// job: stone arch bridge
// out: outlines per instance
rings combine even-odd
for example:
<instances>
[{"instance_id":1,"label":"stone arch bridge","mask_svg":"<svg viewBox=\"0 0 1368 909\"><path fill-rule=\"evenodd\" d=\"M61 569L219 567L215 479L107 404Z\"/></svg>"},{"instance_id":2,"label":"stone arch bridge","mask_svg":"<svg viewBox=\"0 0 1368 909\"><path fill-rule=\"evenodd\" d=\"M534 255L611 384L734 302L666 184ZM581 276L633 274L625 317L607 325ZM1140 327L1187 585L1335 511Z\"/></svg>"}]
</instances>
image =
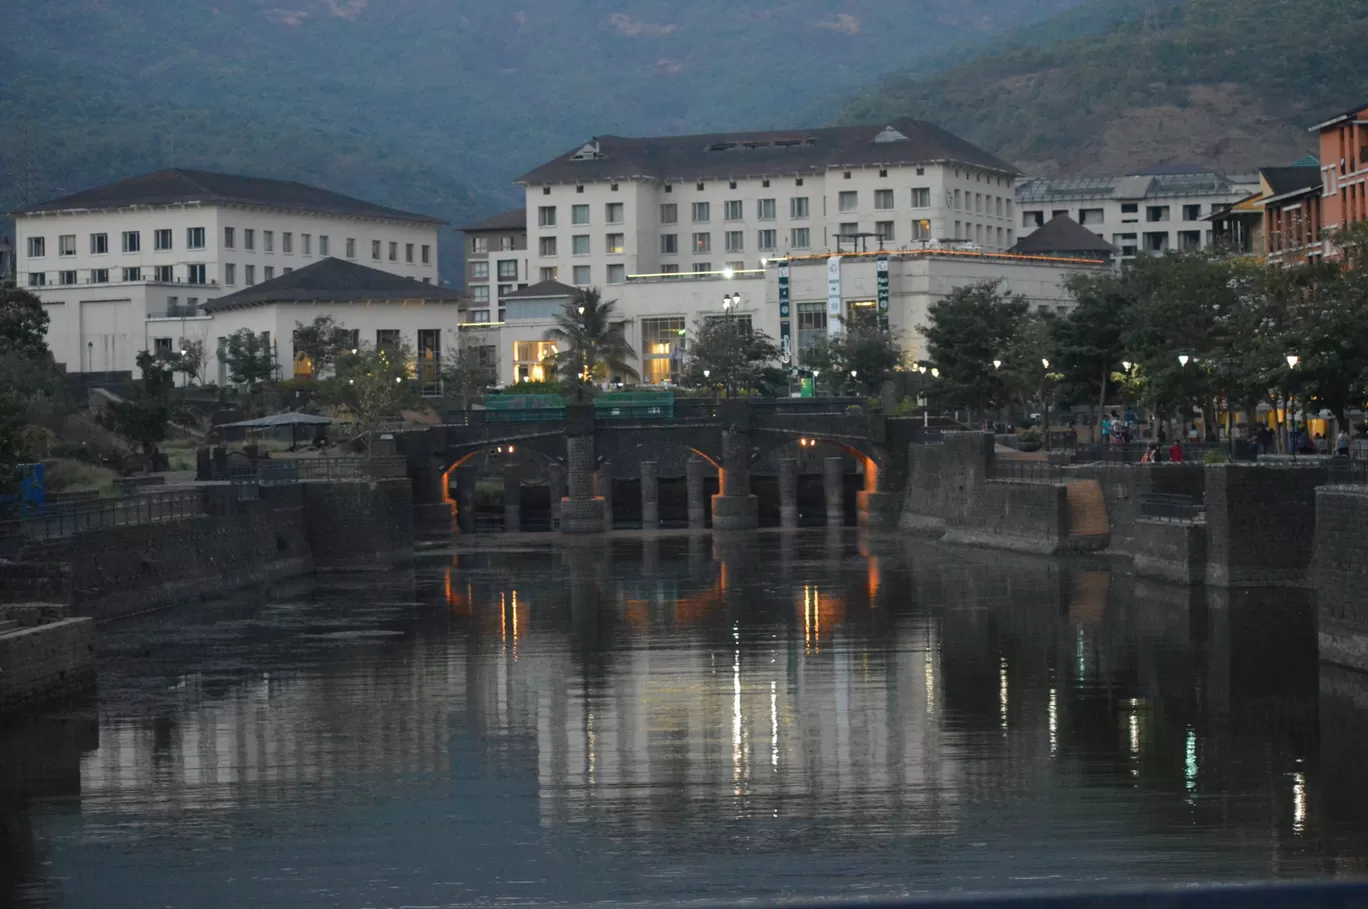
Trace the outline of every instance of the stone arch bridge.
<instances>
[{"instance_id":1,"label":"stone arch bridge","mask_svg":"<svg viewBox=\"0 0 1368 909\"><path fill-rule=\"evenodd\" d=\"M685 464L688 478L690 523L701 526L704 518L703 483L705 461L718 469L720 491L711 499L714 529L751 529L757 525L757 499L750 491L750 470L759 460L794 444L830 443L856 459L863 467L866 488L857 495L861 522L875 527L896 525L907 468L908 445L927 436L923 421L871 413L862 401L835 399L808 400L689 402L665 415L642 407L640 412L600 412L592 405L567 405L563 411L477 411L460 414L460 419L422 432L401 434L400 445L415 483L415 505L435 507L447 502L447 476L482 451L511 447L551 458L554 470L552 501L559 504L560 529L569 533L593 533L607 529L603 495L595 489L595 475L604 462L642 477L644 520L650 525L659 464ZM781 517L784 524L797 524L797 460L787 457L779 461ZM829 521L834 513L831 500L834 473L837 512L840 507L842 458L826 459Z\"/></svg>"}]
</instances>

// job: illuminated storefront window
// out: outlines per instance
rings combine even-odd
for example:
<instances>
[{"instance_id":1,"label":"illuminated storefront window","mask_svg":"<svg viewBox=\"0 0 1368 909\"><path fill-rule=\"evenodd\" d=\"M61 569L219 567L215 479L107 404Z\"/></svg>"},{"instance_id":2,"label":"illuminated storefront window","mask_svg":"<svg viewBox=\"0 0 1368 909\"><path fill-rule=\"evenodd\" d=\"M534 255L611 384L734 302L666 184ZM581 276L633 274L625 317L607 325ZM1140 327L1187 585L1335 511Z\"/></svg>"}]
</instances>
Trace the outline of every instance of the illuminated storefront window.
<instances>
[{"instance_id":1,"label":"illuminated storefront window","mask_svg":"<svg viewBox=\"0 0 1368 909\"><path fill-rule=\"evenodd\" d=\"M682 362L686 323L683 317L642 319L642 339L643 381L647 384L662 384L676 380Z\"/></svg>"},{"instance_id":2,"label":"illuminated storefront window","mask_svg":"<svg viewBox=\"0 0 1368 909\"><path fill-rule=\"evenodd\" d=\"M552 341L518 341L513 343L513 381L551 381L555 379L555 366L553 360L558 351L556 343Z\"/></svg>"}]
</instances>

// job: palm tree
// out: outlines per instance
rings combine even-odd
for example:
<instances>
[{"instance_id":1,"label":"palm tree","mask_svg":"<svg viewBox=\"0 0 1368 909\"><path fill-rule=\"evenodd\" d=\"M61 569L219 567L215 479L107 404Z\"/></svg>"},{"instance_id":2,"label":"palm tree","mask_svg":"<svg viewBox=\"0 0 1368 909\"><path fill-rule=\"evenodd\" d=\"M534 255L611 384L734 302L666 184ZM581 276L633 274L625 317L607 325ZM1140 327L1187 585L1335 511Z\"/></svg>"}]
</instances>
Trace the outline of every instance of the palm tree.
<instances>
[{"instance_id":1,"label":"palm tree","mask_svg":"<svg viewBox=\"0 0 1368 909\"><path fill-rule=\"evenodd\" d=\"M557 342L557 370L565 380L581 385L592 379L614 374L637 378L639 374L627 361L637 355L626 339L624 323L615 319L616 301L603 301L597 288L580 289L556 317L554 326L545 333L545 339Z\"/></svg>"}]
</instances>

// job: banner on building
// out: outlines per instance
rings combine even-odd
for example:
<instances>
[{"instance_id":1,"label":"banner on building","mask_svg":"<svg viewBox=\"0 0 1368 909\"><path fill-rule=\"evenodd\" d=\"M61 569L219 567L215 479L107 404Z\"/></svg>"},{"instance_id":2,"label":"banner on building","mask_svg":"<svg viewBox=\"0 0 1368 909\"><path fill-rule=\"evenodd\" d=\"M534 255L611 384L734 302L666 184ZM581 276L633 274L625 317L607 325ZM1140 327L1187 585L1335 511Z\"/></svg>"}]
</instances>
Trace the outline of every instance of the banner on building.
<instances>
[{"instance_id":1,"label":"banner on building","mask_svg":"<svg viewBox=\"0 0 1368 909\"><path fill-rule=\"evenodd\" d=\"M790 322L791 310L790 267L787 260L782 260L778 266L778 286L780 313L781 359L786 366L792 362L791 334L791 326Z\"/></svg>"},{"instance_id":2,"label":"banner on building","mask_svg":"<svg viewBox=\"0 0 1368 909\"><path fill-rule=\"evenodd\" d=\"M786 260L780 262L778 266L778 290L781 320L790 318L790 269L789 264Z\"/></svg>"},{"instance_id":3,"label":"banner on building","mask_svg":"<svg viewBox=\"0 0 1368 909\"><path fill-rule=\"evenodd\" d=\"M886 255L877 256L876 262L877 274L878 310L880 322L880 327L884 330L888 330L889 326L890 292L889 259Z\"/></svg>"},{"instance_id":4,"label":"banner on building","mask_svg":"<svg viewBox=\"0 0 1368 909\"><path fill-rule=\"evenodd\" d=\"M833 337L840 333L841 320L843 313L842 305L841 268L842 256L830 256L827 265L828 292L827 303L827 328L829 337Z\"/></svg>"},{"instance_id":5,"label":"banner on building","mask_svg":"<svg viewBox=\"0 0 1368 909\"><path fill-rule=\"evenodd\" d=\"M780 326L780 336L781 360L786 366L792 362L791 322L786 319L781 321Z\"/></svg>"}]
</instances>

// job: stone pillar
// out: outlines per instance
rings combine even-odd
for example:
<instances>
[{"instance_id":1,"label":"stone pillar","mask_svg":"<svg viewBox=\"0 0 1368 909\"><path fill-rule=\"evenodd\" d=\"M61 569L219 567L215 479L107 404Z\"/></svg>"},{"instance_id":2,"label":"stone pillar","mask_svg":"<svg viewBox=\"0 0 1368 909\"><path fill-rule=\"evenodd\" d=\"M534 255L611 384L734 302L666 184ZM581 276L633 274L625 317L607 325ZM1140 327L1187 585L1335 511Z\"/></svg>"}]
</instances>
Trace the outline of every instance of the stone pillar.
<instances>
[{"instance_id":1,"label":"stone pillar","mask_svg":"<svg viewBox=\"0 0 1368 909\"><path fill-rule=\"evenodd\" d=\"M781 527L790 529L798 527L799 521L798 496L798 463L796 459L784 458L779 461L779 486Z\"/></svg>"},{"instance_id":2,"label":"stone pillar","mask_svg":"<svg viewBox=\"0 0 1368 909\"><path fill-rule=\"evenodd\" d=\"M641 501L642 523L643 529L657 529L660 523L659 514L659 499L658 466L656 462L644 460L641 464Z\"/></svg>"},{"instance_id":3,"label":"stone pillar","mask_svg":"<svg viewBox=\"0 0 1368 909\"><path fill-rule=\"evenodd\" d=\"M548 480L550 495L551 519L552 530L558 529L560 525L562 499L566 497L566 471L564 466L558 463L552 463L548 469Z\"/></svg>"},{"instance_id":4,"label":"stone pillar","mask_svg":"<svg viewBox=\"0 0 1368 909\"><path fill-rule=\"evenodd\" d=\"M604 530L611 530L613 525L613 509L612 505L613 491L613 474L611 461L605 460L600 464L595 477L595 485L596 495L603 500L604 518Z\"/></svg>"},{"instance_id":5,"label":"stone pillar","mask_svg":"<svg viewBox=\"0 0 1368 909\"><path fill-rule=\"evenodd\" d=\"M521 531L521 479L519 465L506 463L503 467L504 533L516 533Z\"/></svg>"},{"instance_id":6,"label":"stone pillar","mask_svg":"<svg viewBox=\"0 0 1368 909\"><path fill-rule=\"evenodd\" d=\"M604 501L594 495L594 470L595 466L594 437L590 435L567 436L568 470L567 497L561 501L560 518L560 528L563 533L600 533L604 531Z\"/></svg>"},{"instance_id":7,"label":"stone pillar","mask_svg":"<svg viewBox=\"0 0 1368 909\"><path fill-rule=\"evenodd\" d=\"M707 517L705 491L705 463L701 459L692 458L686 462L687 501L690 529L701 529L705 527Z\"/></svg>"},{"instance_id":8,"label":"stone pillar","mask_svg":"<svg viewBox=\"0 0 1368 909\"><path fill-rule=\"evenodd\" d=\"M891 529L898 527L904 498L897 488L899 484L895 479L892 465L888 463L878 463L868 459L865 464L865 488L857 494L857 512L860 526L875 529Z\"/></svg>"},{"instance_id":9,"label":"stone pillar","mask_svg":"<svg viewBox=\"0 0 1368 909\"><path fill-rule=\"evenodd\" d=\"M722 436L723 468L719 494L713 497L713 530L752 530L758 526L758 499L750 494L749 475L749 457L750 437L748 433L724 430Z\"/></svg>"},{"instance_id":10,"label":"stone pillar","mask_svg":"<svg viewBox=\"0 0 1368 909\"><path fill-rule=\"evenodd\" d=\"M826 510L826 522L828 527L840 527L844 525L844 491L843 487L844 459L840 457L831 457L824 460L823 473Z\"/></svg>"}]
</instances>

